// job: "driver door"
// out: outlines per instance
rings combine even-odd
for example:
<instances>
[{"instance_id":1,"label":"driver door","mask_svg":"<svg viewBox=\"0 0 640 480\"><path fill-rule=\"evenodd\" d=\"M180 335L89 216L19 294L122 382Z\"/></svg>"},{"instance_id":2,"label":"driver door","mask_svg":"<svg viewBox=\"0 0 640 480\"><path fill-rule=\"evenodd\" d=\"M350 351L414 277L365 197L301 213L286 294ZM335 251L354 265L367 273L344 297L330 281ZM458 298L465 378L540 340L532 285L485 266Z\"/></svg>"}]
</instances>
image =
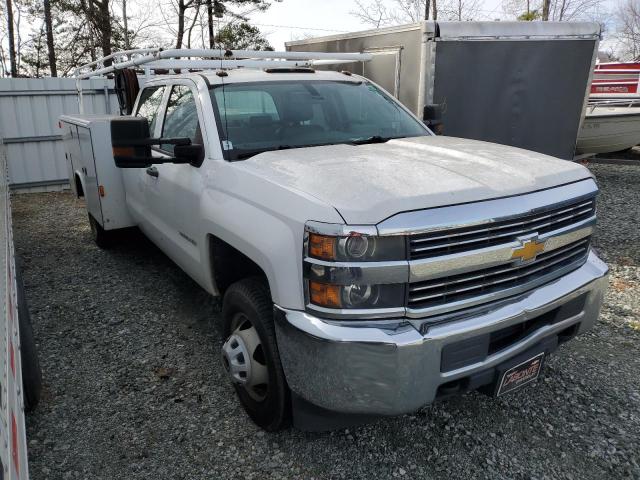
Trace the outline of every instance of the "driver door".
<instances>
[{"instance_id":1,"label":"driver door","mask_svg":"<svg viewBox=\"0 0 640 480\"><path fill-rule=\"evenodd\" d=\"M146 231L148 227L148 209L146 203L146 190L149 177L145 168L121 169L125 186L126 196L126 201L129 211L142 230ZM165 100L167 88L165 85L155 85L145 87L140 94L135 111L135 116L147 118L149 125L149 129L151 137L156 137L159 133L159 115Z\"/></svg>"},{"instance_id":2,"label":"driver door","mask_svg":"<svg viewBox=\"0 0 640 480\"><path fill-rule=\"evenodd\" d=\"M203 191L203 176L201 167L188 164L163 163L154 165L145 172L148 178L145 193L145 203L150 221L150 234L160 248L188 273L197 278L201 270L200 246L201 240L199 217L200 196ZM192 144L203 144L202 131L202 112L198 101L196 85L187 79L168 84L167 100L162 110L158 136L162 138L189 138ZM174 145L162 144L153 149L155 155L170 157L174 155Z\"/></svg>"}]
</instances>

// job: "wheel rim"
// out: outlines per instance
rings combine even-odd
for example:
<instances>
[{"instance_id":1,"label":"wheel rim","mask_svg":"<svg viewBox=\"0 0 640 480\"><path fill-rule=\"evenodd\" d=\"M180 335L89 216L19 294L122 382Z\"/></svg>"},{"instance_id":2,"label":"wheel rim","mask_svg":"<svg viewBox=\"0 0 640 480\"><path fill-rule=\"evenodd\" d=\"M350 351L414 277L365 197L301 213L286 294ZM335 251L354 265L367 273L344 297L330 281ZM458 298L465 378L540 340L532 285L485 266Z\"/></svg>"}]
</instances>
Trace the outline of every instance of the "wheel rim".
<instances>
[{"instance_id":1,"label":"wheel rim","mask_svg":"<svg viewBox=\"0 0 640 480\"><path fill-rule=\"evenodd\" d=\"M246 315L242 313L237 313L232 320L232 333L222 346L222 354L223 364L233 383L243 388L252 399L259 402L266 398L269 380L265 354L257 331Z\"/></svg>"}]
</instances>

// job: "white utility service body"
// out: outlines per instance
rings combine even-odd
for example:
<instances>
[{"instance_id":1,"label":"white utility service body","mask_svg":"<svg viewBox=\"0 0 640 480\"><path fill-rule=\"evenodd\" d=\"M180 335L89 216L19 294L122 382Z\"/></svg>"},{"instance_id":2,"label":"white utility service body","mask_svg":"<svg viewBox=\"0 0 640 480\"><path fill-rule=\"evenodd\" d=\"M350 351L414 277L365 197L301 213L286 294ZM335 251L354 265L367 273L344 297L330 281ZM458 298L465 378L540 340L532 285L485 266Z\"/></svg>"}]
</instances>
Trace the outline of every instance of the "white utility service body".
<instances>
[{"instance_id":1,"label":"white utility service body","mask_svg":"<svg viewBox=\"0 0 640 480\"><path fill-rule=\"evenodd\" d=\"M69 116L64 115L59 118L66 126L63 135L69 178L74 180L70 185L76 196L80 191L84 192L88 213L94 217L105 230L111 230L135 226L126 205L122 171L113 167L113 157L110 138L111 121L115 117L108 115L99 115Z\"/></svg>"},{"instance_id":2,"label":"white utility service body","mask_svg":"<svg viewBox=\"0 0 640 480\"><path fill-rule=\"evenodd\" d=\"M466 139L434 136L410 111L377 86L356 75L285 67L278 69L227 69L151 77L144 81L130 120L132 126L149 125L148 137L170 139L189 137L193 146L202 146L202 158L186 163L157 141L144 166L127 167L148 157L121 153L127 144L126 134L112 126L113 150L105 147L107 118L63 117L64 135L86 123L94 149L79 165L95 164L96 178L77 167L71 153L70 182L104 197L86 200L91 213L97 202L126 205L122 223L101 223L101 229L136 225L203 288L214 295L223 295L223 359L243 405L255 423L269 430L281 428L291 407L295 423L308 428L328 428L351 419L411 412L444 396L481 388L497 396L506 392L505 379L519 377L518 366L526 363L537 379L544 355L595 324L606 288L608 270L589 246L595 223L596 185L590 172L580 165L517 148ZM392 130L407 133L404 137L383 138L371 132ZM310 146L295 143L322 137L341 139ZM350 109L341 110L342 102L352 102ZM139 137L128 142L140 146Z\"/></svg>"}]
</instances>

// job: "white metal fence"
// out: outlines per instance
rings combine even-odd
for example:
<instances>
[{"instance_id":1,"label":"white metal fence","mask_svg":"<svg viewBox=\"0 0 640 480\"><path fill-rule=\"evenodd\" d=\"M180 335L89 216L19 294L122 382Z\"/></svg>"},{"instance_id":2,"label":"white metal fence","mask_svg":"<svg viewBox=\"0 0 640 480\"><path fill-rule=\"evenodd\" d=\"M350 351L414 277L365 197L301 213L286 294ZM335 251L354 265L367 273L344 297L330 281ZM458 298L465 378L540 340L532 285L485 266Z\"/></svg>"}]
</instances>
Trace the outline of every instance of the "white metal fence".
<instances>
[{"instance_id":1,"label":"white metal fence","mask_svg":"<svg viewBox=\"0 0 640 480\"><path fill-rule=\"evenodd\" d=\"M78 113L79 109L75 79L63 78L19 79L0 79L0 145L5 151L8 162L10 185L15 189L52 188L68 184L66 164L58 121L60 115ZM82 80L84 104L84 114L118 114L119 110L116 96L113 91L113 81L104 79Z\"/></svg>"}]
</instances>

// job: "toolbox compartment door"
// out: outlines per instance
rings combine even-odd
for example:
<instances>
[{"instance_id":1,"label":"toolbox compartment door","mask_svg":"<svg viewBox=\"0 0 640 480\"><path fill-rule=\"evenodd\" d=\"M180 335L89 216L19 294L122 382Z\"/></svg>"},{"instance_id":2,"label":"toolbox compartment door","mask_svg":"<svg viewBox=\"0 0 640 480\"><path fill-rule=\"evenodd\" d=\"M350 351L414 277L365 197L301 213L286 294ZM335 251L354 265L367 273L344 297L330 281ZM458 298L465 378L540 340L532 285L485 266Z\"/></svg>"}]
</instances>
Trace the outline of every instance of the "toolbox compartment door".
<instances>
[{"instance_id":1,"label":"toolbox compartment door","mask_svg":"<svg viewBox=\"0 0 640 480\"><path fill-rule=\"evenodd\" d=\"M100 225L104 225L96 172L95 158L92 143L91 132L89 128L82 127L78 127L78 137L82 167L85 179L85 200L87 204L87 211L97 220Z\"/></svg>"}]
</instances>

